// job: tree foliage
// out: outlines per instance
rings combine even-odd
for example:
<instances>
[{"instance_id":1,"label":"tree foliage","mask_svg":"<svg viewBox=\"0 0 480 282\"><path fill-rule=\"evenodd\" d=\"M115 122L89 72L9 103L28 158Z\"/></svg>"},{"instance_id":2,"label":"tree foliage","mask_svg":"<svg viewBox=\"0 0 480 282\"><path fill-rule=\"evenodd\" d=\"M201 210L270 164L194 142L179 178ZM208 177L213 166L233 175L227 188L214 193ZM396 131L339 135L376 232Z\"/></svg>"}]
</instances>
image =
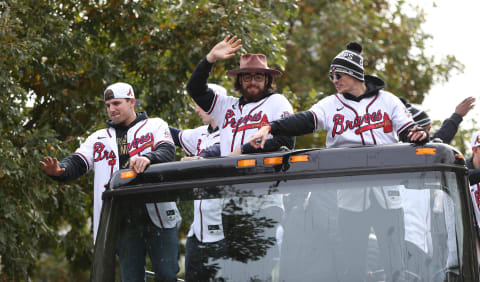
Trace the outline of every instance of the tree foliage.
<instances>
[{"instance_id":1,"label":"tree foliage","mask_svg":"<svg viewBox=\"0 0 480 282\"><path fill-rule=\"evenodd\" d=\"M249 1L220 0L210 1L151 0L135 1L12 0L0 2L0 128L2 133L0 179L0 279L12 280L29 279L37 271L45 253L60 257L68 269L58 273L88 274L92 252L91 217L93 187L91 174L67 184L55 183L44 174L37 162L47 154L60 159L71 153L89 133L104 126L106 117L102 97L103 90L110 82L123 81L133 84L136 95L143 103L140 110L146 110L150 116L158 116L177 127L190 128L201 124L193 111L192 103L185 91L185 85L197 62L202 59L213 45L228 34L234 34L243 40L242 53L266 53L270 67L282 69L285 75L277 82L279 91L286 94L297 111L307 109L320 98L334 91L327 77L330 61L351 40L363 43L366 71L385 78L389 90L414 102L421 102L434 81L448 79L449 71L462 68L454 57L447 57L439 64L424 53L425 42L430 38L420 29L424 18L419 14L409 18L403 11L404 3L378 0L316 1L259 0ZM232 81L225 76L225 70L236 68L238 59L216 63L210 79L231 89ZM297 147L322 146L322 133L300 138ZM44 273L37 276L54 280L61 279Z\"/></svg>"}]
</instances>

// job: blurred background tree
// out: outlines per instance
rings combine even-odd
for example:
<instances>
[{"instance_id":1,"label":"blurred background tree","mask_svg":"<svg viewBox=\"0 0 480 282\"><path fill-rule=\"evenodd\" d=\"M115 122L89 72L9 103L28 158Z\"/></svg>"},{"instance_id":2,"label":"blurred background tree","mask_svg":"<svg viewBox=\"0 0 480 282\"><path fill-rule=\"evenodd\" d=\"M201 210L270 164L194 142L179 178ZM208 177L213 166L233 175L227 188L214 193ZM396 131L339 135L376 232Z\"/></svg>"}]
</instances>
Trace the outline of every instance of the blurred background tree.
<instances>
[{"instance_id":1,"label":"blurred background tree","mask_svg":"<svg viewBox=\"0 0 480 282\"><path fill-rule=\"evenodd\" d=\"M62 159L73 151L87 135L105 126L106 113L102 97L103 89L113 82L124 81L132 84L137 95L143 102L139 110L145 110L151 116L159 116L172 125L181 128L192 128L202 124L194 113L194 105L185 90L185 85L195 66L217 42L229 34L236 34L243 42L241 53L266 53L270 67L281 69L285 75L277 81L278 90L289 98L296 111L306 110L318 100L335 91L327 77L330 60L351 41L363 43L366 72L378 75L386 81L388 90L413 102L420 103L434 82L446 80L451 70L461 70L462 66L454 57L448 56L439 65L424 53L425 42L431 38L420 29L424 19L419 9L414 16L406 16L404 1L359 0L355 1L312 1L263 0L244 1L222 0L211 1L149 0L140 1L0 0L0 128L2 132L0 178L0 280L72 280L88 280L92 251L91 223L93 182L92 174L67 184L55 183L44 174L38 162L46 154ZM237 67L238 58L215 64L210 80L231 89L232 81L225 74L225 70ZM320 132L298 138L297 148L323 147L325 134ZM184 222L182 229L188 228L188 223Z\"/></svg>"}]
</instances>

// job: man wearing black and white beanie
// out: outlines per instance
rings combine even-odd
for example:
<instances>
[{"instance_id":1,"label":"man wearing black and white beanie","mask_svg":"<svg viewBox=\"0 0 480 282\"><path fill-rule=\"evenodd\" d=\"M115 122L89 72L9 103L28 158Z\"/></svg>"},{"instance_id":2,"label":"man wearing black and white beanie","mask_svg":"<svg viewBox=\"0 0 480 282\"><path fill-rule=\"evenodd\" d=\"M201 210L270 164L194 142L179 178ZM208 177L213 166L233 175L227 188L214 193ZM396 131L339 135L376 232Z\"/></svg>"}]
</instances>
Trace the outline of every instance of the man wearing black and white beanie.
<instances>
[{"instance_id":1,"label":"man wearing black and white beanie","mask_svg":"<svg viewBox=\"0 0 480 282\"><path fill-rule=\"evenodd\" d=\"M361 81L364 81L364 77L363 58L361 55L362 47L359 43L352 42L347 45L347 50L344 50L337 55L332 62L330 68L330 72L343 73L347 74Z\"/></svg>"},{"instance_id":2,"label":"man wearing black and white beanie","mask_svg":"<svg viewBox=\"0 0 480 282\"><path fill-rule=\"evenodd\" d=\"M251 147L262 147L269 134L285 136L298 136L320 130L326 130L326 147L331 148L391 144L399 141L419 144L423 144L429 140L428 133L416 124L406 108L397 96L385 90L385 82L378 77L365 74L363 66L362 47L359 43L350 42L347 48L334 57L330 66L329 77L338 92L327 96L312 106L310 110L296 113L263 127L249 140ZM367 241L371 226L375 231L382 257L390 259L383 265L386 281L408 281L405 263L404 230L404 222L401 198L398 184L387 187L372 187L361 189L339 189L337 195L337 209L330 211L337 217L341 244L344 254L341 281L361 281L365 279ZM339 280L333 275L323 280ZM318 275L327 276L323 273Z\"/></svg>"}]
</instances>

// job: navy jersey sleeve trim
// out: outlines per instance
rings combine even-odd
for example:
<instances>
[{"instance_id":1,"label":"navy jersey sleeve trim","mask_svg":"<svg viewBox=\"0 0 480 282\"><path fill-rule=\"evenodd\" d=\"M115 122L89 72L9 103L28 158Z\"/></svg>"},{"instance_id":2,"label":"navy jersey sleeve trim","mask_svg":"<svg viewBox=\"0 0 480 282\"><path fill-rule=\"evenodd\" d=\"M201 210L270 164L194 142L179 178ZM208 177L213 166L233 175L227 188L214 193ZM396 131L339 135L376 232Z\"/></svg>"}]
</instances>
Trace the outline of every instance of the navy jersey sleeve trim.
<instances>
[{"instance_id":1,"label":"navy jersey sleeve trim","mask_svg":"<svg viewBox=\"0 0 480 282\"><path fill-rule=\"evenodd\" d=\"M182 147L181 144L179 137L181 130L173 127L169 126L169 128L172 138L174 142L175 146L180 147Z\"/></svg>"},{"instance_id":2,"label":"navy jersey sleeve trim","mask_svg":"<svg viewBox=\"0 0 480 282\"><path fill-rule=\"evenodd\" d=\"M199 156L205 158L220 157L221 155L220 143L216 143L212 145L204 150Z\"/></svg>"}]
</instances>

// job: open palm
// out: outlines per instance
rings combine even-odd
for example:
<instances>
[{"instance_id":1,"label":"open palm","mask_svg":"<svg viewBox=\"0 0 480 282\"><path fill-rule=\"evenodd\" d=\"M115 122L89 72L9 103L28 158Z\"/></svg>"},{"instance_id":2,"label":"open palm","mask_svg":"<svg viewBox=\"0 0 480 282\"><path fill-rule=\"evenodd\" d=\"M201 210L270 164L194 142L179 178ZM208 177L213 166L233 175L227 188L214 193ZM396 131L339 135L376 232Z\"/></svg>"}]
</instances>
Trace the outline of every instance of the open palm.
<instances>
[{"instance_id":1,"label":"open palm","mask_svg":"<svg viewBox=\"0 0 480 282\"><path fill-rule=\"evenodd\" d=\"M44 157L43 161L39 161L42 166L46 174L52 176L60 176L65 170L65 168L61 168L58 164L58 160L55 158L50 157L46 156L48 157Z\"/></svg>"},{"instance_id":2,"label":"open palm","mask_svg":"<svg viewBox=\"0 0 480 282\"><path fill-rule=\"evenodd\" d=\"M228 34L222 41L218 43L212 48L207 56L207 60L211 63L213 63L217 61L218 60L223 60L231 58L235 56L235 52L239 50L242 46L240 43L241 43L241 39L237 39L236 35L232 37Z\"/></svg>"}]
</instances>

